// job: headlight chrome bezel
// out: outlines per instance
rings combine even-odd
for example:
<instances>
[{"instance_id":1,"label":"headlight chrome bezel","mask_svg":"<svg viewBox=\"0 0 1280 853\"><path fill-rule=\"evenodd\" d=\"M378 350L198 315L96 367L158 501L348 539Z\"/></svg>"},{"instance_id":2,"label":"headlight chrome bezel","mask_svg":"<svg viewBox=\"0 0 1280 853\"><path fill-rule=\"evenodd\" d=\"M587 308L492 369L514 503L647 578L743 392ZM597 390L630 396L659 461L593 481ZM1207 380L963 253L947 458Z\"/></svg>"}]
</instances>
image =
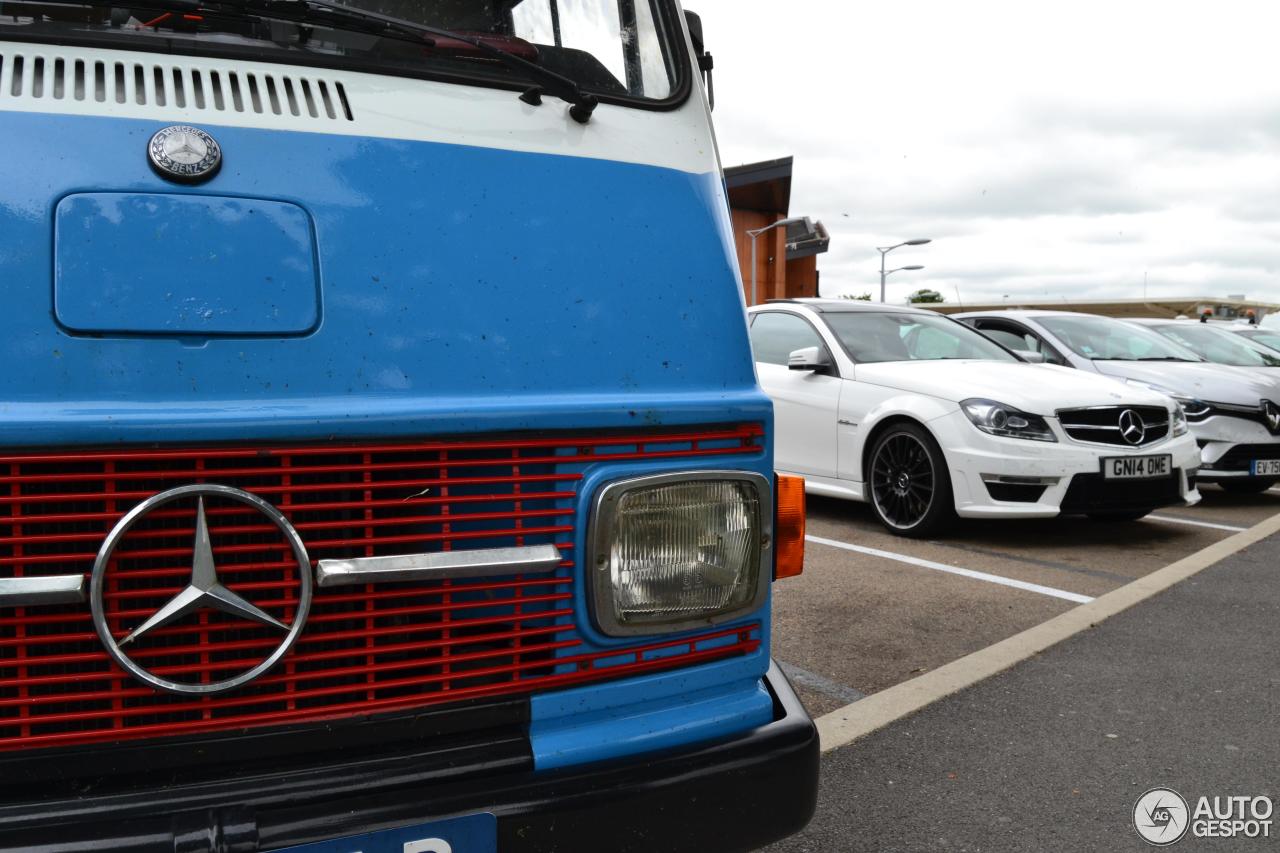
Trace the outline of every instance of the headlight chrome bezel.
<instances>
[{"instance_id":1,"label":"headlight chrome bezel","mask_svg":"<svg viewBox=\"0 0 1280 853\"><path fill-rule=\"evenodd\" d=\"M670 634L715 626L740 619L758 610L767 602L772 580L774 533L773 480L755 472L727 469L682 471L612 480L599 487L593 500L586 541L584 569L592 620L596 629L606 636L616 638ZM759 551L755 592L749 600L731 609L713 613L629 623L619 620L611 569L611 553L621 497L633 490L689 482L728 481L748 483L755 488L759 510L757 538Z\"/></svg>"},{"instance_id":2,"label":"headlight chrome bezel","mask_svg":"<svg viewBox=\"0 0 1280 853\"><path fill-rule=\"evenodd\" d=\"M996 437L1035 441L1046 443L1057 443L1058 439L1046 417L1026 412L998 401L984 398L968 398L959 403L960 411L975 428L982 432ZM1004 416L998 424L995 417L999 414Z\"/></svg>"}]
</instances>

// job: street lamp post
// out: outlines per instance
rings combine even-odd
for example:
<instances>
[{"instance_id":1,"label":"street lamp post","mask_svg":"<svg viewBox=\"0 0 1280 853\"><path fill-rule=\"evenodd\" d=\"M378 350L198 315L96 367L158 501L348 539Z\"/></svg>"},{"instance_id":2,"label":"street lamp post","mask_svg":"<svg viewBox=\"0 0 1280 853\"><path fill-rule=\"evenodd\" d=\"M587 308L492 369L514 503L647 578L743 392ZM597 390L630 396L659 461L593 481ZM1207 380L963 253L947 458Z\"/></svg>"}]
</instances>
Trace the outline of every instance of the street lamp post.
<instances>
[{"instance_id":1,"label":"street lamp post","mask_svg":"<svg viewBox=\"0 0 1280 853\"><path fill-rule=\"evenodd\" d=\"M881 267L880 276L881 280L880 297L880 302L885 303L886 287L886 279L889 274L901 270L913 270L924 269L920 266L907 266L893 270L885 271L885 257L890 251L903 246L916 246L931 243L931 238L923 238L904 241L890 247L876 247L881 254Z\"/></svg>"},{"instance_id":2,"label":"street lamp post","mask_svg":"<svg viewBox=\"0 0 1280 853\"><path fill-rule=\"evenodd\" d=\"M756 238L761 234L778 227L783 227L798 223L804 223L804 218L793 217L780 220L762 228L751 230L745 232L751 239L751 305L758 304Z\"/></svg>"}]
</instances>

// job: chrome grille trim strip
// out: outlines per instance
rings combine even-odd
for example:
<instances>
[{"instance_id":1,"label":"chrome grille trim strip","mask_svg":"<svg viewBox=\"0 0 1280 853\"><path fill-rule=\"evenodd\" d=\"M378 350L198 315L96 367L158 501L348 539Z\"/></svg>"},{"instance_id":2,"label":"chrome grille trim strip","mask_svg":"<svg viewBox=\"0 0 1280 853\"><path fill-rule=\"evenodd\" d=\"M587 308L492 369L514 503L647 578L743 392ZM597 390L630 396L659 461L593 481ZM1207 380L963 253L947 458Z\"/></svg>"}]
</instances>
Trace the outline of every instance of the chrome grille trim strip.
<instances>
[{"instance_id":1,"label":"chrome grille trim strip","mask_svg":"<svg viewBox=\"0 0 1280 853\"><path fill-rule=\"evenodd\" d=\"M0 578L0 608L39 605L68 604L85 602L86 583L84 574L41 577Z\"/></svg>"},{"instance_id":2,"label":"chrome grille trim strip","mask_svg":"<svg viewBox=\"0 0 1280 853\"><path fill-rule=\"evenodd\" d=\"M323 588L367 583L416 582L445 579L483 578L497 575L547 573L553 572L563 560L556 545L545 545L372 557L343 560L323 559L318 562L316 576L318 585Z\"/></svg>"}]
</instances>

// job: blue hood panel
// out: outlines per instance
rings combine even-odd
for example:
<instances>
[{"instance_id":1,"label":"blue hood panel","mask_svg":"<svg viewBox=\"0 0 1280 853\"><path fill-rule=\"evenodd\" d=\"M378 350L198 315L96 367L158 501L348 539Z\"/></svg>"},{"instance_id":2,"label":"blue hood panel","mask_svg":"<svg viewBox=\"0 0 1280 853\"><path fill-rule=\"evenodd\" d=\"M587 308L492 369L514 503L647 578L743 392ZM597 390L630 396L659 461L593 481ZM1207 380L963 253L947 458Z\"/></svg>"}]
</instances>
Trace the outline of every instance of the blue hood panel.
<instances>
[{"instance_id":1,"label":"blue hood panel","mask_svg":"<svg viewBox=\"0 0 1280 853\"><path fill-rule=\"evenodd\" d=\"M147 168L146 144L157 122L6 112L0 122L0 150L40 152L38 159L11 155L0 162L0 352L9 368L0 405L0 442L7 444L173 440L648 425L743 418L768 420L769 405L755 385L720 178L615 162L406 141L205 125L222 146L226 163L214 180L191 189L164 182ZM54 307L55 227L57 206L75 193L140 193L264 200L305 213L315 233L314 269L294 272L318 282L318 315L311 319L295 290L278 326L261 326L264 308L275 297L250 280L264 270L303 263L302 252L282 260L279 233L242 245L226 273L180 244L166 247L178 293L191 300L221 285L207 300L248 309L222 329L174 322L169 310L143 300L105 324L58 323ZM141 237L138 245L96 250L104 286L156 268ZM66 310L84 312L94 297L94 270L81 268ZM198 216L173 225L189 241L215 226ZM59 316L68 292L59 281Z\"/></svg>"},{"instance_id":2,"label":"blue hood panel","mask_svg":"<svg viewBox=\"0 0 1280 853\"><path fill-rule=\"evenodd\" d=\"M315 330L319 321L319 296L313 233L308 215L297 205L252 199L149 193L79 193L62 198L55 212L54 304L56 320L73 333L191 337L304 334Z\"/></svg>"}]
</instances>

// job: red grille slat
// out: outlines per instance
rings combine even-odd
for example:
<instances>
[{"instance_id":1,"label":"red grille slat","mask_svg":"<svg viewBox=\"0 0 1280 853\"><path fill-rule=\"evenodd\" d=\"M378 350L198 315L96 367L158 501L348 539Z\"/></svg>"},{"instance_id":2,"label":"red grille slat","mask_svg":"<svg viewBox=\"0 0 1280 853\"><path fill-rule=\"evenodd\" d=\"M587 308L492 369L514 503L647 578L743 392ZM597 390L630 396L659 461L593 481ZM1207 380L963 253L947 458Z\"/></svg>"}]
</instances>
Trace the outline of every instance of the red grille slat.
<instances>
[{"instance_id":1,"label":"red grille slat","mask_svg":"<svg viewBox=\"0 0 1280 853\"><path fill-rule=\"evenodd\" d=\"M567 473L546 476L528 475L520 477L477 477L454 481L462 485L505 485L517 482L567 482L581 480L582 474ZM24 503L31 504L64 502L69 500L82 501L94 501L102 499L102 494L95 492L73 492L49 496L33 495L16 498L11 495L0 495L0 504ZM333 484L300 484L288 486L261 486L254 489L261 497L332 491ZM440 484L443 480L406 479L379 482L378 489L396 488ZM141 501L162 488L146 491L115 492L114 498Z\"/></svg>"},{"instance_id":2,"label":"red grille slat","mask_svg":"<svg viewBox=\"0 0 1280 853\"><path fill-rule=\"evenodd\" d=\"M410 524L441 524L446 522L438 516L408 516L401 518L371 519L357 526L346 520L330 521L300 522L293 525L300 532L345 529L355 526L368 527L396 526ZM68 542L90 542L101 544L105 531L65 534L50 534L37 536L13 534L7 540L14 544L46 544ZM457 520L470 521L483 521L563 516L565 511L557 509L541 509L515 512L471 513L458 515ZM132 535L132 539L168 538L194 535L194 527L140 531ZM241 535L252 533L270 533L276 529L270 525L236 525L220 527L217 533L221 536Z\"/></svg>"},{"instance_id":3,"label":"red grille slat","mask_svg":"<svg viewBox=\"0 0 1280 853\"><path fill-rule=\"evenodd\" d=\"M645 434L280 445L275 447L137 448L3 453L0 468L0 577L89 573L107 532L138 502L180 484L217 483L248 491L277 506L300 534L312 560L552 543L564 558L556 574L316 589L305 630L280 664L238 691L211 697L167 694L137 680L108 658L84 604L0 609L0 751L130 740L340 717L486 697L519 695L749 653L759 648L760 626L722 630L680 640L600 650L583 640L574 624L575 535L583 480L596 465L629 461L746 456L758 459L763 447L759 424ZM112 634L120 641L188 583L196 501L185 499L147 513L122 539L108 567L103 598ZM216 612L202 611L150 632L124 650L155 674L193 683L221 680L255 666L279 643L279 631ZM226 586L288 624L298 603L297 568L279 530L248 506L206 497L206 511L218 573Z\"/></svg>"},{"instance_id":4,"label":"red grille slat","mask_svg":"<svg viewBox=\"0 0 1280 853\"><path fill-rule=\"evenodd\" d=\"M333 632L317 636L302 636L298 644L303 647L310 643L362 638L366 636L366 628L357 631ZM559 624L542 627L523 627L507 632L500 632L482 639L503 639L522 634L534 634L570 630L571 626ZM423 632L437 629L425 626L392 626L371 629L372 636L384 636ZM459 620L453 624L466 628L511 623L511 617L490 617L486 618ZM218 647L223 650L234 649L274 647L275 641L259 640L247 640L231 642L221 642ZM22 684L57 683L63 680L63 676L47 676L39 678L30 677L5 681L0 679L0 688ZM97 639L96 633L88 632L82 634L59 637L42 637L44 641L56 640L60 642L91 642ZM573 615L572 609L560 609L537 614L537 618L559 618ZM144 653L135 653L134 658L141 660L163 654L165 650L151 650ZM80 660L89 661L100 661L101 657L87 652ZM198 633L198 627L183 628L183 633ZM191 647L175 647L178 652L196 651ZM49 662L50 657L43 657L36 660L41 663Z\"/></svg>"},{"instance_id":5,"label":"red grille slat","mask_svg":"<svg viewBox=\"0 0 1280 853\"><path fill-rule=\"evenodd\" d=\"M585 441L574 438L524 438L501 440L427 441L408 443L381 442L369 444L345 443L341 447L352 454L373 450L383 452L433 452L462 447L470 451L504 449L598 446L618 446L639 444L674 443L741 438L745 439L758 438L764 434L759 424L744 424L728 429L720 428L709 431L692 431L664 433L660 435L635 433L589 437ZM271 448L249 447L201 448L196 451L163 449L75 451L42 454L35 452L12 455L0 455L0 463L21 462L40 462L63 463L107 459L115 461L145 461L190 458L196 454L205 459L236 458L274 458L284 456L333 455L333 445L304 444Z\"/></svg>"},{"instance_id":6,"label":"red grille slat","mask_svg":"<svg viewBox=\"0 0 1280 853\"><path fill-rule=\"evenodd\" d=\"M569 464L573 463L681 457L693 455L710 455L741 452L739 448L693 449L570 456L552 456L527 458L523 460L526 464ZM492 460L464 460L460 461L438 462L370 464L368 470L373 471L446 469L456 467L492 467ZM191 470L118 473L116 479L125 481L150 480L200 482L207 472L197 467ZM95 480L96 476L87 474L53 474L49 475L0 475L0 483L20 483L81 482ZM315 474L336 474L364 471L359 465L333 465L298 468L298 473ZM236 477L260 475L263 469L257 468L215 469L223 477Z\"/></svg>"}]
</instances>

